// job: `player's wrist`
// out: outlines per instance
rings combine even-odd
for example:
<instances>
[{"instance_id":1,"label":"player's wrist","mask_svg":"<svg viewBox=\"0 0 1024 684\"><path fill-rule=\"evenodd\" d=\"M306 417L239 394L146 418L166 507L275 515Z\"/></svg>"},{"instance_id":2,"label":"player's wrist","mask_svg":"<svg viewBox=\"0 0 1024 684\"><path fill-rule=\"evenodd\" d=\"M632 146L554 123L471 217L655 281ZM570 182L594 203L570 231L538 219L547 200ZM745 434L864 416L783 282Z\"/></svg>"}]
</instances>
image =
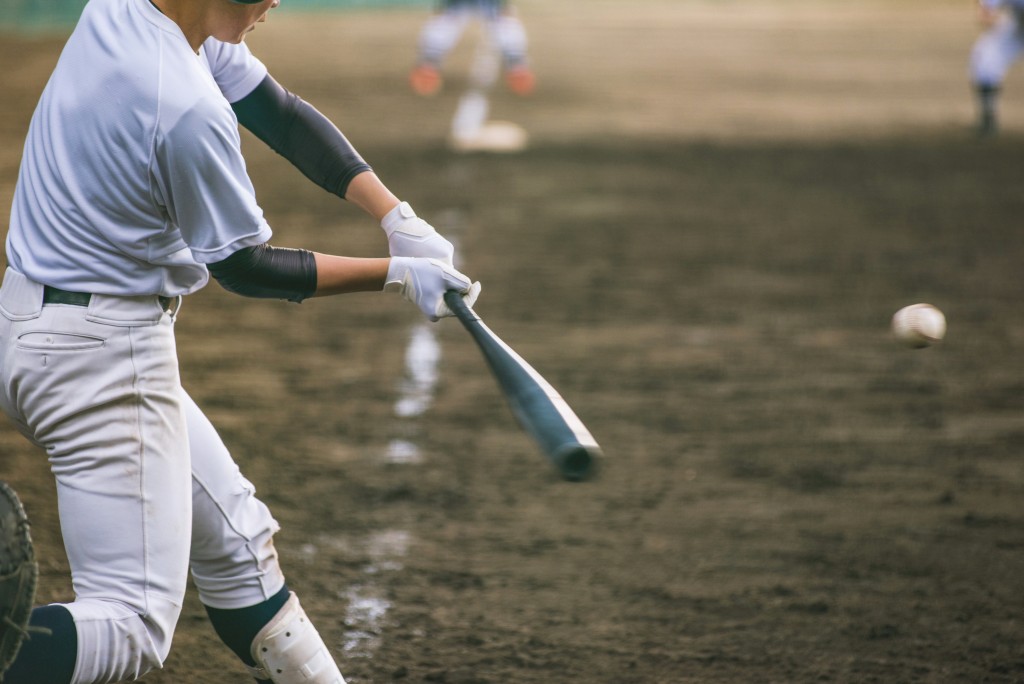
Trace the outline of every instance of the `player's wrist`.
<instances>
[{"instance_id":1,"label":"player's wrist","mask_svg":"<svg viewBox=\"0 0 1024 684\"><path fill-rule=\"evenodd\" d=\"M421 221L413 221L409 220L417 218L416 212L408 202L398 202L381 220L381 226L387 234L388 238L391 238L391 233L400 228L409 233L409 224L414 223L424 223Z\"/></svg>"}]
</instances>

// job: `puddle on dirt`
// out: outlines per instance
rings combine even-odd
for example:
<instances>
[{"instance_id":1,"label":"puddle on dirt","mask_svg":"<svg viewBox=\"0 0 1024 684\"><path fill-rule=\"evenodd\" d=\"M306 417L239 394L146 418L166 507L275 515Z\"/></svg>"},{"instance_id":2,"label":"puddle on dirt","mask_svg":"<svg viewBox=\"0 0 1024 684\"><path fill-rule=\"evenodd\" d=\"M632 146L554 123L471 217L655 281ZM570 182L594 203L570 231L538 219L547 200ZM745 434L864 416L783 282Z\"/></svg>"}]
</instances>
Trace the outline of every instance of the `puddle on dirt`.
<instances>
[{"instance_id":1,"label":"puddle on dirt","mask_svg":"<svg viewBox=\"0 0 1024 684\"><path fill-rule=\"evenodd\" d=\"M402 560L406 555L413 538L406 530L390 529L376 532L361 540L353 540L343 537L322 538L322 546L350 553L362 553L369 559L362 569L365 580L339 591L339 595L345 599L347 606L343 622L345 626L342 642L342 648L347 658L367 658L373 655L380 645L385 627L387 614L392 604L387 598L386 590L378 583L383 574L401 571L404 567Z\"/></svg>"},{"instance_id":2,"label":"puddle on dirt","mask_svg":"<svg viewBox=\"0 0 1024 684\"><path fill-rule=\"evenodd\" d=\"M404 439L394 439L389 442L385 455L385 459L388 463L401 464L418 464L423 461L423 457L421 449L415 442Z\"/></svg>"},{"instance_id":3,"label":"puddle on dirt","mask_svg":"<svg viewBox=\"0 0 1024 684\"><path fill-rule=\"evenodd\" d=\"M441 348L432 325L428 323L421 323L412 328L405 356L405 374L399 384L399 396L394 407L394 414L400 418L409 418L419 416L426 412L432 404L438 380L438 367L441 356Z\"/></svg>"},{"instance_id":4,"label":"puddle on dirt","mask_svg":"<svg viewBox=\"0 0 1024 684\"><path fill-rule=\"evenodd\" d=\"M348 658L370 658L381 643L384 621L391 604L384 596L381 588L372 585L354 585L342 593L348 604L344 620L345 628L342 649Z\"/></svg>"},{"instance_id":5,"label":"puddle on dirt","mask_svg":"<svg viewBox=\"0 0 1024 684\"><path fill-rule=\"evenodd\" d=\"M388 612L392 605L381 585L383 575L400 571L412 540L411 535L405 530L389 529L376 532L358 542L342 537L322 539L321 543L328 547L367 555L368 561L362 568L364 580L338 592L347 602L342 649L348 658L370 658L380 646ZM418 418L426 413L433 404L439 379L439 369L442 353L435 326L425 321L411 327L405 354L404 372L398 383L398 394L393 409L395 418L392 428L395 435L388 444L383 457L387 463L416 465L423 462L424 456L417 439L420 433ZM441 213L439 226L459 254L457 235L463 221L462 212L454 209Z\"/></svg>"},{"instance_id":6,"label":"puddle on dirt","mask_svg":"<svg viewBox=\"0 0 1024 684\"><path fill-rule=\"evenodd\" d=\"M418 433L418 425L412 420L427 412L434 400L439 374L438 368L441 356L441 346L430 323L420 323L411 330L405 356L405 371L398 385L399 395L394 405L395 424L392 429L399 434L388 443L383 458L389 464L419 464L425 459L415 438Z\"/></svg>"}]
</instances>

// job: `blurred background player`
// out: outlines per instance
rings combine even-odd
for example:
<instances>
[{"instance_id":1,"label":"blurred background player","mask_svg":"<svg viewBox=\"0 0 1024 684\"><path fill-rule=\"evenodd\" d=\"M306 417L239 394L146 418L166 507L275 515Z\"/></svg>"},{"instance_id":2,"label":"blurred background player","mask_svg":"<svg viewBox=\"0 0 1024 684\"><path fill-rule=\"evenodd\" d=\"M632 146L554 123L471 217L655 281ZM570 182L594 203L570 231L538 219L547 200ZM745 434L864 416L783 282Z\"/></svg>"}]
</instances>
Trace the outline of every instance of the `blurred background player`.
<instances>
[{"instance_id":1,"label":"blurred background player","mask_svg":"<svg viewBox=\"0 0 1024 684\"><path fill-rule=\"evenodd\" d=\"M999 92L1008 69L1018 57L1024 44L1024 0L978 0L979 16L984 30L972 49L970 64L970 72L978 103L978 133L985 136L994 134L998 131L997 103Z\"/></svg>"},{"instance_id":2,"label":"blurred background player","mask_svg":"<svg viewBox=\"0 0 1024 684\"><path fill-rule=\"evenodd\" d=\"M514 10L502 0L442 0L437 10L422 28L419 36L417 61L409 77L411 87L418 95L429 96L436 94L443 85L442 64L471 23L477 22L482 31L472 58L466 90L461 97L451 123L450 142L455 150L515 151L523 148L527 136L522 128L510 122L487 122L490 106L488 95L502 72L508 89L517 95L526 96L534 91L535 77L527 62L527 38L525 30Z\"/></svg>"},{"instance_id":3,"label":"blurred background player","mask_svg":"<svg viewBox=\"0 0 1024 684\"><path fill-rule=\"evenodd\" d=\"M521 95L528 95L534 90L535 78L527 63L527 38L525 30L514 9L507 6L506 0L440 0L437 11L424 25L419 35L417 63L410 75L410 85L417 94L428 96L436 94L441 88L443 81L441 70L444 60L458 42L471 22L479 21L484 29L485 39L500 53L506 84L512 92Z\"/></svg>"}]
</instances>

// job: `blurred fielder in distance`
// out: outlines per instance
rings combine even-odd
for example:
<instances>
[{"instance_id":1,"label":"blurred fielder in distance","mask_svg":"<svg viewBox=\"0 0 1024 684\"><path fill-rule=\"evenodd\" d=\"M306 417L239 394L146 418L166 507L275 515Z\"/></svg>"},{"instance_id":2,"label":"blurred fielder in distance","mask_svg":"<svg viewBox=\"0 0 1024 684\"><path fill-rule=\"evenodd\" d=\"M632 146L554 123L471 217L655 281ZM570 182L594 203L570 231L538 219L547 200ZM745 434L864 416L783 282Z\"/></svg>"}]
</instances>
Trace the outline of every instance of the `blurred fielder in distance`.
<instances>
[{"instance_id":1,"label":"blurred fielder in distance","mask_svg":"<svg viewBox=\"0 0 1024 684\"><path fill-rule=\"evenodd\" d=\"M1024 0L978 0L978 10L983 32L974 44L970 58L970 75L977 101L978 112L977 129L980 136L994 135L998 129L998 96L1008 69L1019 57L1024 45Z\"/></svg>"},{"instance_id":2,"label":"blurred fielder in distance","mask_svg":"<svg viewBox=\"0 0 1024 684\"><path fill-rule=\"evenodd\" d=\"M419 35L417 61L409 77L411 87L419 95L428 96L436 94L442 88L443 80L441 72L444 60L457 43L470 23L475 20L480 22L486 35L501 56L506 85L517 95L529 95L535 87L535 77L527 62L527 34L514 9L508 6L505 0L439 0L437 11L423 26Z\"/></svg>"}]
</instances>

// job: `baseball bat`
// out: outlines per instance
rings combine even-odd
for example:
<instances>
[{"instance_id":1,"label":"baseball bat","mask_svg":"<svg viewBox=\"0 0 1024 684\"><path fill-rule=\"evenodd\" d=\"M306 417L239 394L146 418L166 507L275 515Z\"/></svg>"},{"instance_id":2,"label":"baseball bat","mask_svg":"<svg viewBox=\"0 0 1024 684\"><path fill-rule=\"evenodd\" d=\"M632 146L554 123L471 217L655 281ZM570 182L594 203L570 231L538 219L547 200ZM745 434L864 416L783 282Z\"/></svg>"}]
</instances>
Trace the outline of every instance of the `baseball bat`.
<instances>
[{"instance_id":1,"label":"baseball bat","mask_svg":"<svg viewBox=\"0 0 1024 684\"><path fill-rule=\"evenodd\" d=\"M535 440L541 450L567 480L580 481L594 474L601 449L589 431L556 390L530 365L483 323L482 319L464 302L458 292L449 289L444 296L445 302L473 338L496 379L518 423Z\"/></svg>"}]
</instances>

